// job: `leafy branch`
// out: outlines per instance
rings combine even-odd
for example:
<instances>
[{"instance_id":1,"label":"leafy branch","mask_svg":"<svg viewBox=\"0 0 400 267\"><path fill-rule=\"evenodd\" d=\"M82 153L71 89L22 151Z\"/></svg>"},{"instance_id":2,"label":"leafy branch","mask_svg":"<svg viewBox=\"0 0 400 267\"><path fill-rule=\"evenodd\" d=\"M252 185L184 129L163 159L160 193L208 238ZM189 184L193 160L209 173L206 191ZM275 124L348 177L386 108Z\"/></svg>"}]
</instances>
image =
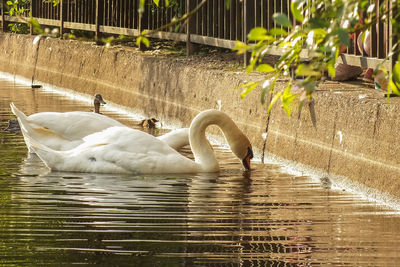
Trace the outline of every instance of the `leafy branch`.
<instances>
[{"instance_id":1,"label":"leafy branch","mask_svg":"<svg viewBox=\"0 0 400 267\"><path fill-rule=\"evenodd\" d=\"M394 29L399 29L399 14L394 11L400 7L400 1L393 1L391 6L389 0L384 1L378 8L380 16L376 16L376 7L374 3L370 4L368 0L358 1L353 0L341 1L320 0L316 1L298 0L292 0L290 8L291 12L296 21L296 25L292 24L287 15L283 13L274 14L273 18L276 24L281 26L269 30L262 28L253 28L247 36L248 44L238 41L235 49L239 54L251 52L250 63L247 68L247 72L256 71L263 72L267 74L264 80L258 81L257 85L262 83L261 102L264 104L267 91L273 95L269 104L268 111L280 100L283 108L290 117L292 112L294 100L299 99L299 111L306 101L312 101L312 95L326 74L332 77L336 75L335 66L342 46L350 46L350 39L357 32L366 30L380 22L391 23ZM400 95L400 62L397 62L392 71L388 88L388 94L393 93ZM283 54L275 65L271 66L262 62L263 57L275 48L281 49ZM244 97L257 87L253 83L242 85L243 90L240 96ZM283 91L276 90L275 83L283 77L288 79L287 85ZM398 44L395 44L388 56L398 53ZM366 14L362 24L360 14ZM305 51L306 58L301 56ZM390 14L394 14L391 19Z\"/></svg>"},{"instance_id":2,"label":"leafy branch","mask_svg":"<svg viewBox=\"0 0 400 267\"><path fill-rule=\"evenodd\" d=\"M194 9L178 18L174 18L172 21L153 30L143 30L138 37L136 41L136 43L139 47L141 43L142 43L148 47L149 45L149 41L147 37L145 36L149 36L153 34L179 24L183 22L187 24L188 20L200 10L200 8L206 4L208 0L202 0ZM139 11L143 12L144 10L144 6L145 0L141 0L140 2L140 6ZM151 0L158 6L159 6L159 0ZM166 6L168 6L170 1L166 0ZM230 0L227 1L230 2Z\"/></svg>"}]
</instances>

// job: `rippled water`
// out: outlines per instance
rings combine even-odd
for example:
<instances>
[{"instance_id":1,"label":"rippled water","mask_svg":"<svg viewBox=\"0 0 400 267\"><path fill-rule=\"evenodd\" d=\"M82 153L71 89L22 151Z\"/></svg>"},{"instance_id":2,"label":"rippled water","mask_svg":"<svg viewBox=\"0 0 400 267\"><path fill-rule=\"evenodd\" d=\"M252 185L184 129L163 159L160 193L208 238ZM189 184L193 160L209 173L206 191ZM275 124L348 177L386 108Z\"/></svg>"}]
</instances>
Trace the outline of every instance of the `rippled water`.
<instances>
[{"instance_id":1,"label":"rippled water","mask_svg":"<svg viewBox=\"0 0 400 267\"><path fill-rule=\"evenodd\" d=\"M54 266L80 264L110 266L308 266L312 265L331 266L396 266L400 258L400 217L398 212L367 201L346 191L330 188L329 182L323 182L304 176L294 176L282 172L279 165L253 164L256 169L249 174L241 171L239 162L228 152L222 149L216 149L223 170L218 174L166 175L138 176L50 172L35 155L29 157L22 136L0 130L0 265L15 266ZM27 114L44 111L90 110L90 104L40 89L34 89L2 79L0 83L0 129L5 128L9 119L14 119L8 106L11 100ZM103 109L103 113L131 126L137 124L131 117Z\"/></svg>"}]
</instances>

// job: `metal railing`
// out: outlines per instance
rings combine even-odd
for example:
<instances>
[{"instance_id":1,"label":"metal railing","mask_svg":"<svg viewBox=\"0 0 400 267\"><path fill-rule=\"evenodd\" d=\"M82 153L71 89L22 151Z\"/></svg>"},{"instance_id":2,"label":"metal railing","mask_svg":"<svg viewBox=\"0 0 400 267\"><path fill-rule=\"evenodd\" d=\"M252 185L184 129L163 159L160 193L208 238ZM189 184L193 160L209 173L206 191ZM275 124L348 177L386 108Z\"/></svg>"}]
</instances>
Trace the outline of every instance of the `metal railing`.
<instances>
[{"instance_id":1,"label":"metal railing","mask_svg":"<svg viewBox=\"0 0 400 267\"><path fill-rule=\"evenodd\" d=\"M170 4L167 8L161 0L158 7L151 1L146 1L143 14L138 12L139 0L63 0L57 5L39 0L32 0L30 4L31 15L42 25L59 27L61 34L69 29L92 31L99 37L103 33L136 36L144 29L155 30L176 18L194 9L203 0L169 0ZM190 43L202 44L231 49L235 46L237 39L246 43L246 36L250 29L257 26L269 29L277 26L272 18L274 13L281 12L288 14L290 19L295 23L289 11L290 7L290 0L231 0L230 9L225 8L225 0L208 0L190 20L187 24L182 24L158 31L150 36L155 38L184 41L190 47ZM368 55L358 49L355 41L360 33L357 33L350 46L342 57L342 61L348 64L366 67L374 67L382 63L385 68L390 69L394 63L392 58L385 60L393 45L391 24L378 23L376 27L371 28L371 37L370 43L372 54ZM6 30L8 22L16 22L16 17L7 16L7 9L6 0L1 0L4 8L0 9L0 18ZM280 50L276 50L273 54L280 54ZM378 4L380 0L371 0Z\"/></svg>"}]
</instances>

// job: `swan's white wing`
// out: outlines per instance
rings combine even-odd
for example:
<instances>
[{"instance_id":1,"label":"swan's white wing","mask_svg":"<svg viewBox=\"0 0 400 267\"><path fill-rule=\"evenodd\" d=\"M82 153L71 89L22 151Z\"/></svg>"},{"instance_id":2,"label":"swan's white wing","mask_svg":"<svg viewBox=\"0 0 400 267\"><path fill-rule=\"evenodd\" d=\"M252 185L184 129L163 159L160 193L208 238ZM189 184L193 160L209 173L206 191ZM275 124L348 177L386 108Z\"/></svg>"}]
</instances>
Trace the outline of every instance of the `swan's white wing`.
<instances>
[{"instance_id":1,"label":"swan's white wing","mask_svg":"<svg viewBox=\"0 0 400 267\"><path fill-rule=\"evenodd\" d=\"M76 112L67 112L63 113L53 112L43 112L30 115L27 120L36 128L39 127L47 128L60 135L71 140L81 139L86 136L95 132L98 132L110 127L117 126L124 126L120 122L103 115L95 113L74 111Z\"/></svg>"},{"instance_id":2,"label":"swan's white wing","mask_svg":"<svg viewBox=\"0 0 400 267\"><path fill-rule=\"evenodd\" d=\"M181 148L186 145L189 145L189 128L181 128L183 129L179 129L173 130L161 136L157 137L160 140L164 142L174 149L177 150Z\"/></svg>"},{"instance_id":3,"label":"swan's white wing","mask_svg":"<svg viewBox=\"0 0 400 267\"><path fill-rule=\"evenodd\" d=\"M49 167L54 170L66 171L87 172L114 173L174 173L195 172L199 170L198 165L191 160L181 155L166 144L153 136L143 132L125 127L112 127L103 131L84 137L84 143L73 149L68 151L53 151L33 142L33 146L36 152L46 164Z\"/></svg>"}]
</instances>

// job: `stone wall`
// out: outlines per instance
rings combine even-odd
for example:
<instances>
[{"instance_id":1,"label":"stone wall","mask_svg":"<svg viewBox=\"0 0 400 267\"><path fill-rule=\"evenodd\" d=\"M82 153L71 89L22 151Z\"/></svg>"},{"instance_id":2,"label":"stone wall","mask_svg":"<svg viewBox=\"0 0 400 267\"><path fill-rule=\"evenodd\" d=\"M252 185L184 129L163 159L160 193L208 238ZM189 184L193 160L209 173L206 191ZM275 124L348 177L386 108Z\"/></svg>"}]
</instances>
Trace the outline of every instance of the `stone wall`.
<instances>
[{"instance_id":1,"label":"stone wall","mask_svg":"<svg viewBox=\"0 0 400 267\"><path fill-rule=\"evenodd\" d=\"M176 58L151 56L145 55L133 49L112 48L108 49L83 42L52 39L42 39L37 47L30 36L7 34L0 34L0 71L18 75L28 78L66 88L88 94L101 93L109 101L128 107L133 111L183 126L188 126L192 118L201 110L217 107L217 101L221 100L222 110L229 114L249 137L255 147L261 155L263 148L266 154L296 162L322 171L327 175L348 177L352 181L359 182L374 191L387 193L396 200L400 195L400 147L397 143L397 134L400 130L400 99L396 97L391 98L390 102L380 93L370 88L361 88L353 84L325 83L314 94L314 104L304 106L301 113L295 112L290 119L278 104L274 107L269 118L266 110L267 106L262 106L259 99L259 93L254 92L244 99L240 98L239 92L232 89L245 80L258 79L258 75L246 76L220 70L194 66ZM261 135L268 129L266 141Z\"/></svg>"}]
</instances>

